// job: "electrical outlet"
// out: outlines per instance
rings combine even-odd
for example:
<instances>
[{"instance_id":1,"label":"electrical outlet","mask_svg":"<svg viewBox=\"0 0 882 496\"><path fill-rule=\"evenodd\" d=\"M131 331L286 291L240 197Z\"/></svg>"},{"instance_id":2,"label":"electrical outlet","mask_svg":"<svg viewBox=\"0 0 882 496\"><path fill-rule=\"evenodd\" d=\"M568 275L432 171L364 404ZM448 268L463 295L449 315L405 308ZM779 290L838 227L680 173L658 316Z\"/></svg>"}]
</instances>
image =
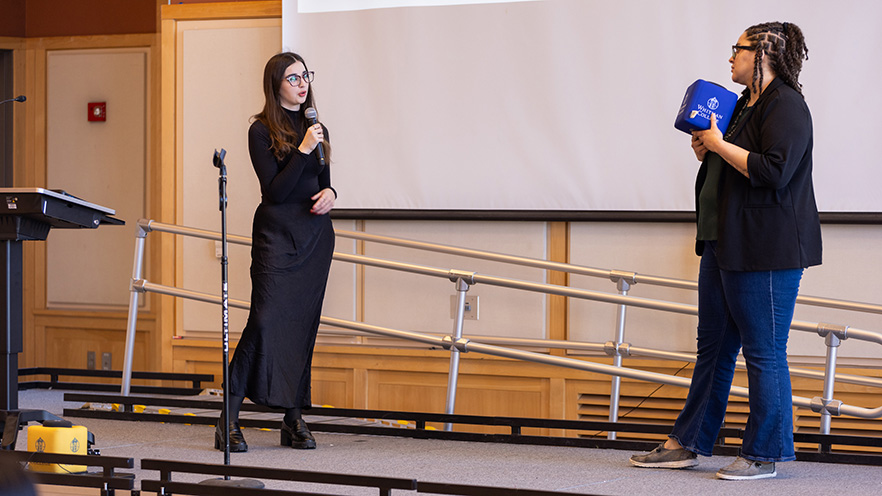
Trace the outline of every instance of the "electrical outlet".
<instances>
[{"instance_id":1,"label":"electrical outlet","mask_svg":"<svg viewBox=\"0 0 882 496\"><path fill-rule=\"evenodd\" d=\"M466 320L479 320L479 296L475 295L467 295L465 298L465 305L463 319ZM458 295L450 295L451 306L450 314L452 319L456 318Z\"/></svg>"},{"instance_id":2,"label":"electrical outlet","mask_svg":"<svg viewBox=\"0 0 882 496\"><path fill-rule=\"evenodd\" d=\"M222 242L218 240L215 240L215 256L217 259L221 259L223 255Z\"/></svg>"},{"instance_id":3,"label":"electrical outlet","mask_svg":"<svg viewBox=\"0 0 882 496\"><path fill-rule=\"evenodd\" d=\"M96 367L96 355L94 351L88 351L87 354L87 369L90 370L94 370Z\"/></svg>"},{"instance_id":4,"label":"electrical outlet","mask_svg":"<svg viewBox=\"0 0 882 496\"><path fill-rule=\"evenodd\" d=\"M111 366L112 362L111 357L111 353L109 352L105 352L103 353L102 354L102 370L111 370Z\"/></svg>"}]
</instances>

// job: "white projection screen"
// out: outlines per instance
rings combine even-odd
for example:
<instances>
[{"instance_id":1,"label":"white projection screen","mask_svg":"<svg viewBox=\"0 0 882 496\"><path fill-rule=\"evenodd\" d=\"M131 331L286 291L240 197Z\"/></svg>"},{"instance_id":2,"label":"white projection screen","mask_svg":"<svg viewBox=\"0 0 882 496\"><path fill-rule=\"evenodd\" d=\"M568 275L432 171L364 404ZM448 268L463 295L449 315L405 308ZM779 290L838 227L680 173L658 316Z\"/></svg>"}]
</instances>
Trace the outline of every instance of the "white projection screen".
<instances>
[{"instance_id":1,"label":"white projection screen","mask_svg":"<svg viewBox=\"0 0 882 496\"><path fill-rule=\"evenodd\" d=\"M693 211L693 181L698 164L691 152L688 136L672 127L686 87L698 78L717 82L738 93L742 88L730 81L729 50L746 27L772 19L801 25L810 51L801 78L814 121L814 174L819 210L826 212L882 212L880 163L873 147L882 134L877 112L882 106L878 57L882 50L882 2L843 0L832 2L779 1L597 0L477 1L381 0L283 0L283 48L302 54L316 75L314 87L319 118L329 127L333 146L333 181L340 194L338 209L578 211Z\"/></svg>"}]
</instances>

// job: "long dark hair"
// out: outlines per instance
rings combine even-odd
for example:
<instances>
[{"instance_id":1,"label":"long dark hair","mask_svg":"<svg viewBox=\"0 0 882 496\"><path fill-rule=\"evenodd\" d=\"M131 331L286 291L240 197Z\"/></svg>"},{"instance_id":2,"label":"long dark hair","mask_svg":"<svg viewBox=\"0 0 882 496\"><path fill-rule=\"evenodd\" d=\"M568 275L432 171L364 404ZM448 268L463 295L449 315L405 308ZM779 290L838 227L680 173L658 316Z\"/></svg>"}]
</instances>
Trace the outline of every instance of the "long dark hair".
<instances>
[{"instance_id":1,"label":"long dark hair","mask_svg":"<svg viewBox=\"0 0 882 496\"><path fill-rule=\"evenodd\" d=\"M271 148L275 157L281 160L300 145L309 123L303 114L306 108L314 107L314 89L311 82L305 102L301 106L301 110L298 114L298 119L292 124L281 104L279 93L281 84L288 84L284 79L286 68L299 61L308 69L304 60L300 55L292 52L284 52L275 55L269 59L265 66L263 80L263 90L265 98L265 104L262 111L253 117L265 125L269 131L271 139ZM323 145L326 159L330 161L330 144L326 139Z\"/></svg>"},{"instance_id":2,"label":"long dark hair","mask_svg":"<svg viewBox=\"0 0 882 496\"><path fill-rule=\"evenodd\" d=\"M761 69L761 62L764 55L770 57L770 67L784 82L802 94L802 86L798 79L802 67L803 61L808 59L808 51L802 31L796 24L783 22L768 22L749 27L745 32L747 39L755 50L754 70L752 88L755 93L759 92L763 85L763 77Z\"/></svg>"}]
</instances>

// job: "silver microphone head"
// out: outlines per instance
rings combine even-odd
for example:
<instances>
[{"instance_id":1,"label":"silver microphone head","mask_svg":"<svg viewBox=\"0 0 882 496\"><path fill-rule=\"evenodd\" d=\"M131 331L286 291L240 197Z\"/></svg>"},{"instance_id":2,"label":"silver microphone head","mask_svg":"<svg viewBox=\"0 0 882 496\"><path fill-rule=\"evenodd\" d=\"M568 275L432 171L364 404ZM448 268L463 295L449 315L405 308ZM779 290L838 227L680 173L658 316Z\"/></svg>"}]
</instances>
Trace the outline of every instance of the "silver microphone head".
<instances>
[{"instance_id":1,"label":"silver microphone head","mask_svg":"<svg viewBox=\"0 0 882 496\"><path fill-rule=\"evenodd\" d=\"M305 110L304 115L307 119L314 120L318 119L317 118L317 114L316 110L312 107L310 107Z\"/></svg>"}]
</instances>

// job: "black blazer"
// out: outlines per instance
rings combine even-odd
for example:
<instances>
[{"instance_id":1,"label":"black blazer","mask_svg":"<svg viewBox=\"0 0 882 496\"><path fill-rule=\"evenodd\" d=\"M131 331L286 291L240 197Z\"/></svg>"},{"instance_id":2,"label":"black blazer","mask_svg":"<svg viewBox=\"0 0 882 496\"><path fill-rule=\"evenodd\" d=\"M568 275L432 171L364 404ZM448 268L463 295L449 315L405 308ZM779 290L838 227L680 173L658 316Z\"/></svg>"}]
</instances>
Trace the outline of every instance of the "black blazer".
<instances>
[{"instance_id":1,"label":"black blazer","mask_svg":"<svg viewBox=\"0 0 882 496\"><path fill-rule=\"evenodd\" d=\"M812 122L809 110L801 94L777 77L766 88L746 117L739 124L729 141L749 151L748 162L749 179L727 163L720 180L717 257L721 269L739 271L773 270L810 267L821 263L822 246L820 224L812 183ZM696 182L696 215L698 211L698 196L707 174L707 160L700 167ZM746 89L735 108L736 115L749 99ZM696 241L696 254L702 255L704 241Z\"/></svg>"}]
</instances>

